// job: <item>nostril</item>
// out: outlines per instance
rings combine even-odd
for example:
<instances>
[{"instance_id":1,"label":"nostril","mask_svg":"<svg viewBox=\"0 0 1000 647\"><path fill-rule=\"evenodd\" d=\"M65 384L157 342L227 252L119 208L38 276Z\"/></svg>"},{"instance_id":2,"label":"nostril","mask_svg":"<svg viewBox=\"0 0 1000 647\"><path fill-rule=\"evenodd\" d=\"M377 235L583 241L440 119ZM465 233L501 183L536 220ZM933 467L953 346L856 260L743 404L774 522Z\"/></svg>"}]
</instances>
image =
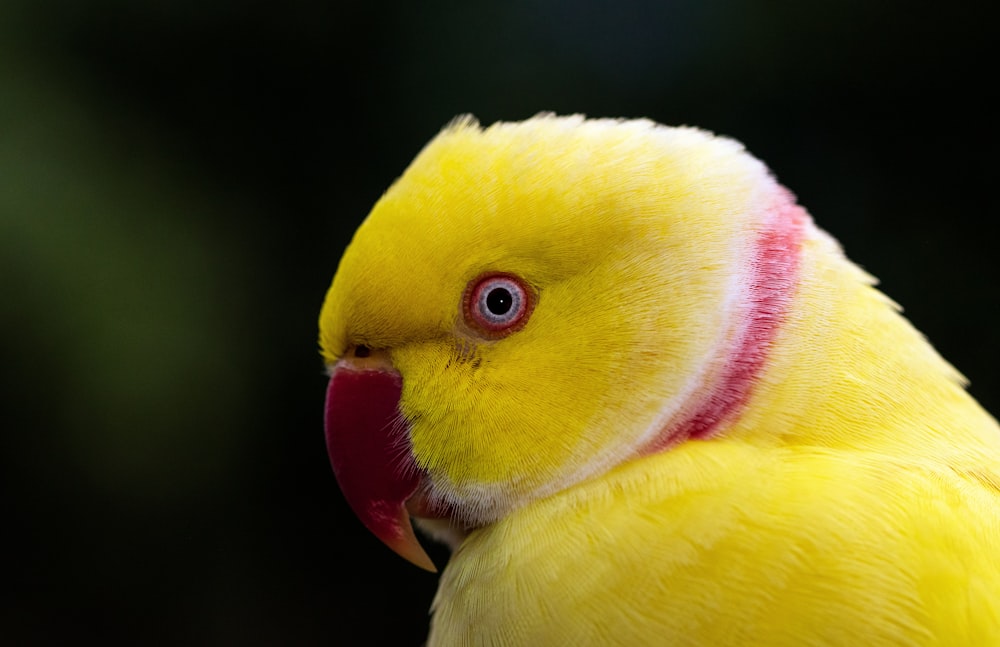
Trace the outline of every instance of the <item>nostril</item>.
<instances>
[{"instance_id":1,"label":"nostril","mask_svg":"<svg viewBox=\"0 0 1000 647\"><path fill-rule=\"evenodd\" d=\"M355 346L353 353L355 357L362 358L369 357L371 353L371 349L364 345L360 345Z\"/></svg>"}]
</instances>

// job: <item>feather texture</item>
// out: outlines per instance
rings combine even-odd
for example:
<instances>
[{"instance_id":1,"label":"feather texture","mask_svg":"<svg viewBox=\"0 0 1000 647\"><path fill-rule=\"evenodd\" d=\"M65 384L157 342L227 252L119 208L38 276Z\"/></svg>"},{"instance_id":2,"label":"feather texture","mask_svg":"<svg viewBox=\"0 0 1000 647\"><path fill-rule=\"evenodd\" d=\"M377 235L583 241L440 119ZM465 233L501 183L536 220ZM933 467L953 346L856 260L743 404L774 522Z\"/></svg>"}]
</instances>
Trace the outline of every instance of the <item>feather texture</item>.
<instances>
[{"instance_id":1,"label":"feather texture","mask_svg":"<svg viewBox=\"0 0 1000 647\"><path fill-rule=\"evenodd\" d=\"M435 601L429 645L1000 645L1000 428L964 389L964 380L900 314L759 162L734 141L690 128L669 128L648 122L541 116L481 129L470 117L456 120L431 142L377 204L345 253L321 314L321 343L327 363L341 367L358 346L383 352L402 379L400 446L421 476L419 490L405 503L426 529L454 547ZM468 321L468 291L493 272L525 285L526 322L502 334L485 335Z\"/></svg>"}]
</instances>

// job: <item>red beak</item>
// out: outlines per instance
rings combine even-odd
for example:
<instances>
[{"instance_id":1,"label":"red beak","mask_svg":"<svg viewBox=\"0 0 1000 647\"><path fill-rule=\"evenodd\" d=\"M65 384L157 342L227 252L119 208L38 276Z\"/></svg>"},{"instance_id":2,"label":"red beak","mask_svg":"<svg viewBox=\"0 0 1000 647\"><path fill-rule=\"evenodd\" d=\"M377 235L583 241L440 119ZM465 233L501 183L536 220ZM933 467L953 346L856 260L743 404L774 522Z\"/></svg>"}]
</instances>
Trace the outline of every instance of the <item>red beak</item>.
<instances>
[{"instance_id":1,"label":"red beak","mask_svg":"<svg viewBox=\"0 0 1000 647\"><path fill-rule=\"evenodd\" d=\"M405 504L418 488L423 475L412 457L405 422L398 410L403 380L387 360L371 357L354 362L342 360L335 368L328 386L325 415L326 442L332 467L345 499L365 526L392 550L412 563L431 572L436 572L435 566L416 539Z\"/></svg>"}]
</instances>

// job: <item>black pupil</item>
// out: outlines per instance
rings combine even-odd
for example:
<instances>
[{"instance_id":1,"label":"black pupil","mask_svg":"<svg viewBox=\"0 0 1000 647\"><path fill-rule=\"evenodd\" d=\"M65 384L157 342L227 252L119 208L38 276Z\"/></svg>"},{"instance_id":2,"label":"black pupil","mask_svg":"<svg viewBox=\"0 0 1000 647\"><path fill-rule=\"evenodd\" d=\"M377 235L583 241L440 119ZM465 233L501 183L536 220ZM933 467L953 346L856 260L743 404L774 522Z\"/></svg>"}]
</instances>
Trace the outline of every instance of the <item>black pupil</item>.
<instances>
[{"instance_id":1,"label":"black pupil","mask_svg":"<svg viewBox=\"0 0 1000 647\"><path fill-rule=\"evenodd\" d=\"M513 303L513 297L510 292L506 288L496 287L489 292L486 298L486 305L490 312L495 315L504 315L509 311Z\"/></svg>"}]
</instances>

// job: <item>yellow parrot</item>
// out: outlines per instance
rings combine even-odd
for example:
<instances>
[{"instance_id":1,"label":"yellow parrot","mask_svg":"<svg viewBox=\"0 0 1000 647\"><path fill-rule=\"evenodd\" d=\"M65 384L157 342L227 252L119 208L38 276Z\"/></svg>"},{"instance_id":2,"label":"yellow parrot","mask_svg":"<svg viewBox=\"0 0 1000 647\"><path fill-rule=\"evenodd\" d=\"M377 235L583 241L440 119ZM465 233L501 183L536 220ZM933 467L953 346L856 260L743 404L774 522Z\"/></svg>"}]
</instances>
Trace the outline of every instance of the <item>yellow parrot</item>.
<instances>
[{"instance_id":1,"label":"yellow parrot","mask_svg":"<svg viewBox=\"0 0 1000 647\"><path fill-rule=\"evenodd\" d=\"M731 645L1000 645L1000 427L967 393L961 376L938 354L755 157L730 138L643 121L544 115L482 128L471 116L455 120L428 144L373 208L344 253L320 314L320 342L330 374L325 420L330 460L344 496L364 524L390 548L417 565L434 570L410 523L453 549L432 607L428 646Z\"/></svg>"}]
</instances>

